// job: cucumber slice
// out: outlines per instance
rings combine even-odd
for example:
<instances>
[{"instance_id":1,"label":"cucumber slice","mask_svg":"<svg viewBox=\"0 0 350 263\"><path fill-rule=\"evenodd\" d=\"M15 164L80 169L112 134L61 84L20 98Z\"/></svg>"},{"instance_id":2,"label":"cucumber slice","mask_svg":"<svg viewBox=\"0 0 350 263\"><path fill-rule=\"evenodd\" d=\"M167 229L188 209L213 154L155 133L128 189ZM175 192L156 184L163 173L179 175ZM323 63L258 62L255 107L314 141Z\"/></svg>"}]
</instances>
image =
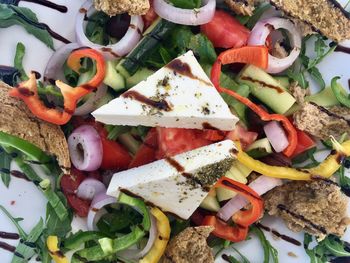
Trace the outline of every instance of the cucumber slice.
<instances>
[{"instance_id":1,"label":"cucumber slice","mask_svg":"<svg viewBox=\"0 0 350 263\"><path fill-rule=\"evenodd\" d=\"M216 197L216 193L215 189L212 189L206 197L202 202L200 205L200 207L210 211L217 212L219 211L220 207L219 203Z\"/></svg>"},{"instance_id":2,"label":"cucumber slice","mask_svg":"<svg viewBox=\"0 0 350 263\"><path fill-rule=\"evenodd\" d=\"M103 83L109 86L116 91L120 90L125 88L125 82L124 77L120 74L119 74L115 68L113 61L107 61L106 64L106 73Z\"/></svg>"},{"instance_id":3,"label":"cucumber slice","mask_svg":"<svg viewBox=\"0 0 350 263\"><path fill-rule=\"evenodd\" d=\"M251 156L253 158L260 158L266 156L271 153L272 153L272 148L270 143L267 138L264 138L260 139L251 144L247 149L247 154Z\"/></svg>"},{"instance_id":4,"label":"cucumber slice","mask_svg":"<svg viewBox=\"0 0 350 263\"><path fill-rule=\"evenodd\" d=\"M296 101L294 97L284 89L284 87L280 83L267 73L261 69L252 65L248 65L239 73L238 80L241 83L247 84L251 89L252 94L273 110L275 113L283 114L289 110L293 106Z\"/></svg>"},{"instance_id":5,"label":"cucumber slice","mask_svg":"<svg viewBox=\"0 0 350 263\"><path fill-rule=\"evenodd\" d=\"M145 68L141 68L132 76L126 79L126 86L128 89L136 85L140 82L144 80L155 72L155 71Z\"/></svg>"},{"instance_id":6,"label":"cucumber slice","mask_svg":"<svg viewBox=\"0 0 350 263\"><path fill-rule=\"evenodd\" d=\"M142 66L142 62L146 60L158 46L163 40L171 31L176 25L175 24L163 19L157 19L151 26L151 30L145 32L145 36L143 38L133 50L129 53L127 57L120 61L117 66L117 71L123 75L127 78L134 74Z\"/></svg>"},{"instance_id":7,"label":"cucumber slice","mask_svg":"<svg viewBox=\"0 0 350 263\"><path fill-rule=\"evenodd\" d=\"M236 181L246 184L248 175L253 171L236 160L230 169L226 172L225 176ZM219 202L231 199L232 198L236 195L236 193L232 191L225 188L219 188L216 188L216 191L217 199Z\"/></svg>"}]
</instances>

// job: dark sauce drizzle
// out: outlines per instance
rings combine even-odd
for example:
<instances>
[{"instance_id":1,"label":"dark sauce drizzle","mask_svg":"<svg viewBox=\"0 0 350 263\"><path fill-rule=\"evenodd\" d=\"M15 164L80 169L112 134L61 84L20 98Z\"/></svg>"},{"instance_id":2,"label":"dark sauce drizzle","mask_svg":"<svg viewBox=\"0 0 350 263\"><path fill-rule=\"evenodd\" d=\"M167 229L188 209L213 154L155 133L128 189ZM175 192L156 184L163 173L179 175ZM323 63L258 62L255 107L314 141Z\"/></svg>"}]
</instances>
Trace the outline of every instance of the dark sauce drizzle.
<instances>
[{"instance_id":1,"label":"dark sauce drizzle","mask_svg":"<svg viewBox=\"0 0 350 263\"><path fill-rule=\"evenodd\" d=\"M178 73L185 76L189 77L189 78L198 80L203 83L209 86L211 86L213 85L209 82L198 77L194 75L193 74L191 68L187 63L183 63L180 59L175 59L165 66L166 67L172 70L174 70L173 71L175 75Z\"/></svg>"},{"instance_id":2,"label":"dark sauce drizzle","mask_svg":"<svg viewBox=\"0 0 350 263\"><path fill-rule=\"evenodd\" d=\"M68 9L66 6L62 5L54 4L56 3L46 0L17 0L12 4L17 5L18 5L20 1L27 2L29 2L41 5L58 11L64 13L65 13L69 10Z\"/></svg>"},{"instance_id":3,"label":"dark sauce drizzle","mask_svg":"<svg viewBox=\"0 0 350 263\"><path fill-rule=\"evenodd\" d=\"M31 181L24 173L17 170L12 170L10 173L11 175L20 179L23 179L27 181Z\"/></svg>"},{"instance_id":4,"label":"dark sauce drizzle","mask_svg":"<svg viewBox=\"0 0 350 263\"><path fill-rule=\"evenodd\" d=\"M1 248L8 251L13 252L15 252L16 248L17 247L11 246L13 245L8 244L5 242L0 241L0 248Z\"/></svg>"},{"instance_id":5,"label":"dark sauce drizzle","mask_svg":"<svg viewBox=\"0 0 350 263\"><path fill-rule=\"evenodd\" d=\"M134 99L140 102L158 109L161 110L167 111L171 111L171 107L167 101L165 100L156 101L149 98L141 94L136 91L130 90L121 95L122 96L126 98Z\"/></svg>"},{"instance_id":6,"label":"dark sauce drizzle","mask_svg":"<svg viewBox=\"0 0 350 263\"><path fill-rule=\"evenodd\" d=\"M256 83L260 84L261 85L275 90L279 93L283 93L284 91L283 89L277 86L275 86L271 85L259 80L254 79L248 76L242 76L241 78L244 80L250 81Z\"/></svg>"},{"instance_id":7,"label":"dark sauce drizzle","mask_svg":"<svg viewBox=\"0 0 350 263\"><path fill-rule=\"evenodd\" d=\"M0 231L0 238L7 239L11 239L16 240L20 238L20 236L16 233L11 233L3 231Z\"/></svg>"},{"instance_id":8,"label":"dark sauce drizzle","mask_svg":"<svg viewBox=\"0 0 350 263\"><path fill-rule=\"evenodd\" d=\"M323 233L323 234L327 234L327 232L324 227L317 225L304 217L304 216L294 213L296 212L291 211L285 206L281 204L280 204L276 206L278 207L277 208L300 220L306 223L313 228Z\"/></svg>"},{"instance_id":9,"label":"dark sauce drizzle","mask_svg":"<svg viewBox=\"0 0 350 263\"><path fill-rule=\"evenodd\" d=\"M68 40L51 29L47 24L33 21L27 18L27 17L16 11L17 10L10 5L9 4L9 8L11 8L18 16L29 24L30 24L40 29L45 30L54 38L66 44L68 44L72 42Z\"/></svg>"},{"instance_id":10,"label":"dark sauce drizzle","mask_svg":"<svg viewBox=\"0 0 350 263\"><path fill-rule=\"evenodd\" d=\"M270 227L262 225L261 223L256 223L256 226L266 231L270 232L274 235L280 238L285 241L295 245L297 246L301 246L302 245L301 242L293 238L286 235L282 234L275 230L270 228Z\"/></svg>"},{"instance_id":11,"label":"dark sauce drizzle","mask_svg":"<svg viewBox=\"0 0 350 263\"><path fill-rule=\"evenodd\" d=\"M335 48L335 52L342 52L348 54L350 54L350 48L348 47L343 46L339 45Z\"/></svg>"}]
</instances>

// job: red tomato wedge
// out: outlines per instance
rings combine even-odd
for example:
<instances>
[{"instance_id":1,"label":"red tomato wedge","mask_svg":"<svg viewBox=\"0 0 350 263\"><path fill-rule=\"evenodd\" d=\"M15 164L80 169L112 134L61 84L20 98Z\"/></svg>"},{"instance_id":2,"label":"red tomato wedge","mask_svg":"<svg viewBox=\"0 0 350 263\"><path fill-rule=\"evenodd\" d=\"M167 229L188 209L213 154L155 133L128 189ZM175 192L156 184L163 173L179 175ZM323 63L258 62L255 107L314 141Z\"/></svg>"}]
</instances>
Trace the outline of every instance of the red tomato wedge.
<instances>
[{"instance_id":1,"label":"red tomato wedge","mask_svg":"<svg viewBox=\"0 0 350 263\"><path fill-rule=\"evenodd\" d=\"M302 153L316 146L316 144L308 134L302 131L297 129L297 144L296 148L291 157L292 158L293 158Z\"/></svg>"},{"instance_id":2,"label":"red tomato wedge","mask_svg":"<svg viewBox=\"0 0 350 263\"><path fill-rule=\"evenodd\" d=\"M250 33L249 29L240 24L235 18L228 13L224 11L220 10L216 10L214 17L210 22L201 26L201 32L207 36L209 40L213 43L214 47L225 48L238 48L246 45L247 44Z\"/></svg>"},{"instance_id":3,"label":"red tomato wedge","mask_svg":"<svg viewBox=\"0 0 350 263\"><path fill-rule=\"evenodd\" d=\"M156 128L152 128L148 133L144 141L144 142L141 146L133 159L130 164L129 167L130 168L136 167L150 163L156 160L156 154L158 147L158 136Z\"/></svg>"},{"instance_id":4,"label":"red tomato wedge","mask_svg":"<svg viewBox=\"0 0 350 263\"><path fill-rule=\"evenodd\" d=\"M74 194L66 194L66 196L68 203L72 208L77 215L81 217L87 217L89 211L90 205L90 201L81 199Z\"/></svg>"},{"instance_id":5,"label":"red tomato wedge","mask_svg":"<svg viewBox=\"0 0 350 263\"><path fill-rule=\"evenodd\" d=\"M72 166L71 173L72 174L64 174L61 179L60 184L61 188L64 193L70 194L74 194L80 184L86 177L83 172L73 167Z\"/></svg>"},{"instance_id":6,"label":"red tomato wedge","mask_svg":"<svg viewBox=\"0 0 350 263\"><path fill-rule=\"evenodd\" d=\"M170 156L172 156L188 151L204 146L208 145L213 142L205 138L204 139L203 131L199 130L192 129L172 128L157 128L158 136L158 151L156 156L158 160Z\"/></svg>"},{"instance_id":7,"label":"red tomato wedge","mask_svg":"<svg viewBox=\"0 0 350 263\"><path fill-rule=\"evenodd\" d=\"M244 149L254 142L257 138L258 137L258 133L249 131L241 125L239 124L237 124L234 130L229 132L226 137L226 139L230 139L234 141L235 141L239 140L241 144L243 149Z\"/></svg>"}]
</instances>

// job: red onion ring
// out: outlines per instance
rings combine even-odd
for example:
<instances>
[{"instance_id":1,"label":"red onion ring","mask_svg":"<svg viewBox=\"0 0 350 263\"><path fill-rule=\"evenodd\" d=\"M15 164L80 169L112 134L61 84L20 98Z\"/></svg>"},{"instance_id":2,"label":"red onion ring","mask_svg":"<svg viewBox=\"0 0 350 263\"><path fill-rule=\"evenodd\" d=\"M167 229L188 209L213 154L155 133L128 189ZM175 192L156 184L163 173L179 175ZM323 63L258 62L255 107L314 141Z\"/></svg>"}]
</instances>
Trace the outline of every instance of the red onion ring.
<instances>
[{"instance_id":1,"label":"red onion ring","mask_svg":"<svg viewBox=\"0 0 350 263\"><path fill-rule=\"evenodd\" d=\"M92 126L88 125L82 125L73 131L73 132L68 138L68 146L71 159L74 166L78 169L84 171L93 171L97 170L100 166L102 162L102 158L103 152L101 138L97 132Z\"/></svg>"},{"instance_id":2,"label":"red onion ring","mask_svg":"<svg viewBox=\"0 0 350 263\"><path fill-rule=\"evenodd\" d=\"M98 194L102 192L106 192L106 188L104 184L98 180L93 178L88 178L84 180L83 180L79 186L76 192L77 196L80 198L87 200L91 200Z\"/></svg>"},{"instance_id":3,"label":"red onion ring","mask_svg":"<svg viewBox=\"0 0 350 263\"><path fill-rule=\"evenodd\" d=\"M185 25L201 25L210 22L213 18L215 12L216 4L216 0L203 0L203 7L196 9L188 9L178 8L168 3L164 0L154 0L153 4L155 12L161 17L165 19L174 23Z\"/></svg>"},{"instance_id":4,"label":"red onion ring","mask_svg":"<svg viewBox=\"0 0 350 263\"><path fill-rule=\"evenodd\" d=\"M106 194L106 192L100 192L99 194L95 195L90 206L90 209L87 218L87 226L90 231L97 230L96 224L98 221L102 216L104 214L108 211L102 208L107 205L117 203L117 199Z\"/></svg>"},{"instance_id":5,"label":"red onion ring","mask_svg":"<svg viewBox=\"0 0 350 263\"><path fill-rule=\"evenodd\" d=\"M46 66L44 73L44 79L51 80L49 79L55 80L59 79L60 80L64 80L64 75L62 69L65 62L71 52L76 49L82 46L76 43L71 43L69 44L64 45L55 52L50 58Z\"/></svg>"},{"instance_id":6,"label":"red onion ring","mask_svg":"<svg viewBox=\"0 0 350 263\"><path fill-rule=\"evenodd\" d=\"M272 73L279 73L291 66L298 57L300 53L301 45L301 35L299 31L292 22L286 19L275 17L259 21L254 27L251 33L248 41L248 45L257 46L261 45L265 45L267 38L271 32L271 26L274 30L282 28L287 30L290 38L291 44L293 48L289 55L285 58L278 58L273 56L269 54L268 61L268 65L267 72Z\"/></svg>"},{"instance_id":7,"label":"red onion ring","mask_svg":"<svg viewBox=\"0 0 350 263\"><path fill-rule=\"evenodd\" d=\"M44 76L45 81L56 80L58 79L61 80L65 79L62 69L65 62L71 52L76 49L80 47L80 45L76 43L71 43L63 46L54 53L50 58L45 69ZM95 110L97 107L96 105L97 101L106 95L108 88L106 85L101 85L97 90L85 103L78 107L76 109L73 115L80 116L88 114Z\"/></svg>"},{"instance_id":8,"label":"red onion ring","mask_svg":"<svg viewBox=\"0 0 350 263\"><path fill-rule=\"evenodd\" d=\"M278 153L283 151L289 144L287 136L284 130L278 121L269 121L263 128L267 138L271 144L274 150Z\"/></svg>"},{"instance_id":9,"label":"red onion ring","mask_svg":"<svg viewBox=\"0 0 350 263\"><path fill-rule=\"evenodd\" d=\"M249 203L242 195L237 195L234 197L229 201L218 211L217 216L222 219L222 220L227 221L237 212ZM269 177L262 175L248 185L251 188L257 193L261 195L269 191L275 187L283 184L281 179Z\"/></svg>"},{"instance_id":10,"label":"red onion ring","mask_svg":"<svg viewBox=\"0 0 350 263\"><path fill-rule=\"evenodd\" d=\"M144 25L143 21L141 16L131 16L130 24L128 29L125 35L117 43L105 46L94 43L89 40L85 34L84 21L85 16L87 11L88 15L97 11L93 8L93 4L91 0L87 0L80 8L76 18L75 30L76 38L77 42L83 46L87 46L94 49L99 50L103 53L105 57L109 59L114 59L123 56L127 54L134 48L141 38Z\"/></svg>"}]
</instances>

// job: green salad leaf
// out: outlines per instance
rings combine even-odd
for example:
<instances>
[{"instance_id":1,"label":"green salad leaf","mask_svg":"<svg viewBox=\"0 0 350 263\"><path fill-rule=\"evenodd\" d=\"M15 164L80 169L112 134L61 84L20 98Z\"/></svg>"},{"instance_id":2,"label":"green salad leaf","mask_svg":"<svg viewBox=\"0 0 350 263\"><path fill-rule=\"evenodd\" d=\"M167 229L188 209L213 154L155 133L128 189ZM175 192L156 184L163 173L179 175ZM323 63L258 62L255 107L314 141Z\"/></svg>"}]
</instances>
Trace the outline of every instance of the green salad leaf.
<instances>
[{"instance_id":1,"label":"green salad leaf","mask_svg":"<svg viewBox=\"0 0 350 263\"><path fill-rule=\"evenodd\" d=\"M12 159L11 155L9 154L4 150L0 147L0 171L1 179L5 186L8 188L11 180L10 171L10 167Z\"/></svg>"},{"instance_id":2,"label":"green salad leaf","mask_svg":"<svg viewBox=\"0 0 350 263\"><path fill-rule=\"evenodd\" d=\"M25 47L23 43L19 42L20 43L17 43L15 56L14 61L14 66L20 73L20 79L23 81L28 80L28 77L23 67L23 60L25 53Z\"/></svg>"},{"instance_id":3,"label":"green salad leaf","mask_svg":"<svg viewBox=\"0 0 350 263\"><path fill-rule=\"evenodd\" d=\"M44 26L40 24L37 18L35 13L28 8L24 7L19 7L14 5L6 4L0 4L0 28L6 28L14 25L18 25L23 27L28 33L33 35L49 47L49 48L54 49L53 39Z\"/></svg>"},{"instance_id":4,"label":"green salad leaf","mask_svg":"<svg viewBox=\"0 0 350 263\"><path fill-rule=\"evenodd\" d=\"M180 8L189 9L199 8L201 5L202 0L169 0L169 2L173 4L175 6Z\"/></svg>"},{"instance_id":5,"label":"green salad leaf","mask_svg":"<svg viewBox=\"0 0 350 263\"><path fill-rule=\"evenodd\" d=\"M278 252L271 244L266 238L262 230L256 226L251 226L250 229L250 231L256 234L260 241L263 247L264 251L264 263L269 263L270 261L270 257L272 260L272 262L276 263L280 262L278 260Z\"/></svg>"}]
</instances>

